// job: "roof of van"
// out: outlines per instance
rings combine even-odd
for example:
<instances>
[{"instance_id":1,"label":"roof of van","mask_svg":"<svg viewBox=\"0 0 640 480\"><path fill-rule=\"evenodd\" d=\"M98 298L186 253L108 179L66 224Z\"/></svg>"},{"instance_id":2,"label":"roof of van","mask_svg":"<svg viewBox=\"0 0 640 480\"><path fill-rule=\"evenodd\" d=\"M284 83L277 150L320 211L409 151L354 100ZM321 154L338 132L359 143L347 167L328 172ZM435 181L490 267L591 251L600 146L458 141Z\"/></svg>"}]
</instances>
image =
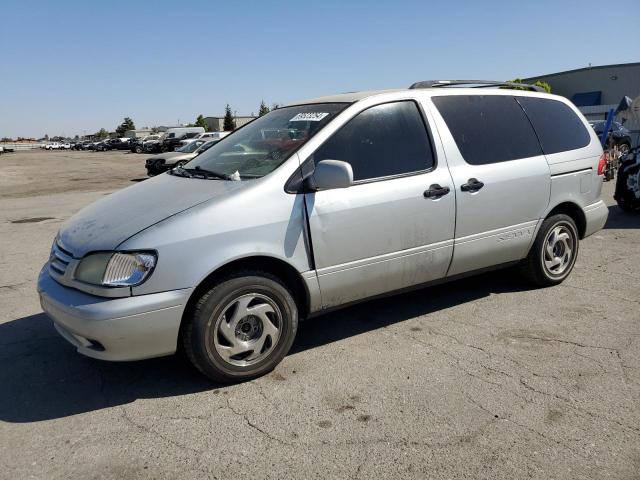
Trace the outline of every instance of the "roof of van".
<instances>
[{"instance_id":1,"label":"roof of van","mask_svg":"<svg viewBox=\"0 0 640 480\"><path fill-rule=\"evenodd\" d=\"M407 89L387 89L385 90L373 90L367 91L349 92L327 96L318 97L290 103L285 106L310 104L321 103L351 103L372 96L385 93L399 92Z\"/></svg>"},{"instance_id":2,"label":"roof of van","mask_svg":"<svg viewBox=\"0 0 640 480\"><path fill-rule=\"evenodd\" d=\"M432 91L454 91L458 93L465 93L480 94L480 92L492 91L509 92L518 92L518 94L533 94L533 96L544 95L552 96L550 94L520 90L489 88L450 87L452 88L434 87L430 88L410 89L390 89L349 92L338 94L307 99L290 103L284 106L288 106L325 103L351 103L373 96L388 93L403 92Z\"/></svg>"}]
</instances>

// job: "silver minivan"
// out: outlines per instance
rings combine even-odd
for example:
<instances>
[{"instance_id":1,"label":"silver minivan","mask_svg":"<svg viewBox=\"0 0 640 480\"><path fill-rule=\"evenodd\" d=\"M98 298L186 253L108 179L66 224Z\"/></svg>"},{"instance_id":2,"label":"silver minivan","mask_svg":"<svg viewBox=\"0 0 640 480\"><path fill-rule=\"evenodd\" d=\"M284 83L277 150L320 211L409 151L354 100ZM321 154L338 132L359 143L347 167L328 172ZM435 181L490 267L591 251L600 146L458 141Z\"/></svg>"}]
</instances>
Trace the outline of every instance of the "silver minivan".
<instances>
[{"instance_id":1,"label":"silver minivan","mask_svg":"<svg viewBox=\"0 0 640 480\"><path fill-rule=\"evenodd\" d=\"M169 355L182 348L197 368L213 380L227 382L255 377L271 370L286 355L294 340L299 321L360 300L515 264L537 286L552 286L565 280L576 262L580 240L603 228L609 211L600 198L604 161L599 140L575 106L565 98L533 91L496 88L500 83L460 87L465 82L421 82L408 89L350 93L304 101L277 109L238 129L187 164L110 195L83 209L64 224L54 241L49 260L40 273L38 286L42 307L53 320L56 330L83 354L100 359L122 361Z\"/></svg>"}]
</instances>

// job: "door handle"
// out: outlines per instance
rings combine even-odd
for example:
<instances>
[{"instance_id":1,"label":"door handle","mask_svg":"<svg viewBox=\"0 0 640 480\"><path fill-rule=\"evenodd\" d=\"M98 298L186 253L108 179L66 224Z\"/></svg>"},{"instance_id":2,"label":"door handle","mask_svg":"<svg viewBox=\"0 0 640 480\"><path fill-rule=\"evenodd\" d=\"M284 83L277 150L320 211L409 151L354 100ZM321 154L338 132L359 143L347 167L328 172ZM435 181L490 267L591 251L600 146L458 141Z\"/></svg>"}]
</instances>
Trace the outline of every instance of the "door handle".
<instances>
[{"instance_id":1,"label":"door handle","mask_svg":"<svg viewBox=\"0 0 640 480\"><path fill-rule=\"evenodd\" d=\"M467 182L467 183L461 185L461 191L466 192L474 192L479 190L484 187L484 183L480 181L475 178L470 178Z\"/></svg>"},{"instance_id":2,"label":"door handle","mask_svg":"<svg viewBox=\"0 0 640 480\"><path fill-rule=\"evenodd\" d=\"M449 193L451 188L447 187L442 187L438 184L432 184L429 189L424 192L424 198L431 198L436 199Z\"/></svg>"}]
</instances>

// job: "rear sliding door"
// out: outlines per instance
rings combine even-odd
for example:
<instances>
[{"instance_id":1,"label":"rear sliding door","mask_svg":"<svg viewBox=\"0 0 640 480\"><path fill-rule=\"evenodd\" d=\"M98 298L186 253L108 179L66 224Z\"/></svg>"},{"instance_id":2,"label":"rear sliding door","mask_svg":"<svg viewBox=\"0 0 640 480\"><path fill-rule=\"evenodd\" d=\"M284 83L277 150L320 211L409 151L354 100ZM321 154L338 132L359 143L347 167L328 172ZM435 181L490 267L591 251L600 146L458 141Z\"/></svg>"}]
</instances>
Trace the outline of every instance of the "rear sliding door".
<instances>
[{"instance_id":1,"label":"rear sliding door","mask_svg":"<svg viewBox=\"0 0 640 480\"><path fill-rule=\"evenodd\" d=\"M455 188L457 209L453 259L448 276L522 259L526 256L536 228L548 205L550 192L550 171L535 132L522 108L513 96L499 94L473 95L451 95L431 97L437 112L433 112L443 142Z\"/></svg>"}]
</instances>

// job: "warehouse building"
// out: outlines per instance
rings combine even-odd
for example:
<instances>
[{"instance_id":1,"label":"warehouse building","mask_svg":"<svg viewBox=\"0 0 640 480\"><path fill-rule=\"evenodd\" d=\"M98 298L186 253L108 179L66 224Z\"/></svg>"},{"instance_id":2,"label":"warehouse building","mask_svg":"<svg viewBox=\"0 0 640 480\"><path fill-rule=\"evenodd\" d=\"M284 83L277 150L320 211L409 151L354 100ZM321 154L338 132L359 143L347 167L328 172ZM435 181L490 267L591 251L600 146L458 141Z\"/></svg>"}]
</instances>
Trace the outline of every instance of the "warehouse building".
<instances>
[{"instance_id":1,"label":"warehouse building","mask_svg":"<svg viewBox=\"0 0 640 480\"><path fill-rule=\"evenodd\" d=\"M142 138L153 133L154 132L150 129L146 128L143 129L127 130L124 135L125 137L130 138Z\"/></svg>"},{"instance_id":2,"label":"warehouse building","mask_svg":"<svg viewBox=\"0 0 640 480\"><path fill-rule=\"evenodd\" d=\"M632 100L640 96L640 62L634 63L594 66L533 77L524 79L525 83L533 83L537 81L543 81L550 85L553 93L566 97L579 107L583 114L590 120L601 120L606 118L606 114L611 108L615 109L623 98L628 95Z\"/></svg>"},{"instance_id":3,"label":"warehouse building","mask_svg":"<svg viewBox=\"0 0 640 480\"><path fill-rule=\"evenodd\" d=\"M208 127L208 131L224 131L224 117L205 117L204 120ZM238 116L234 117L236 128L238 128L248 123L258 117L254 116Z\"/></svg>"}]
</instances>

